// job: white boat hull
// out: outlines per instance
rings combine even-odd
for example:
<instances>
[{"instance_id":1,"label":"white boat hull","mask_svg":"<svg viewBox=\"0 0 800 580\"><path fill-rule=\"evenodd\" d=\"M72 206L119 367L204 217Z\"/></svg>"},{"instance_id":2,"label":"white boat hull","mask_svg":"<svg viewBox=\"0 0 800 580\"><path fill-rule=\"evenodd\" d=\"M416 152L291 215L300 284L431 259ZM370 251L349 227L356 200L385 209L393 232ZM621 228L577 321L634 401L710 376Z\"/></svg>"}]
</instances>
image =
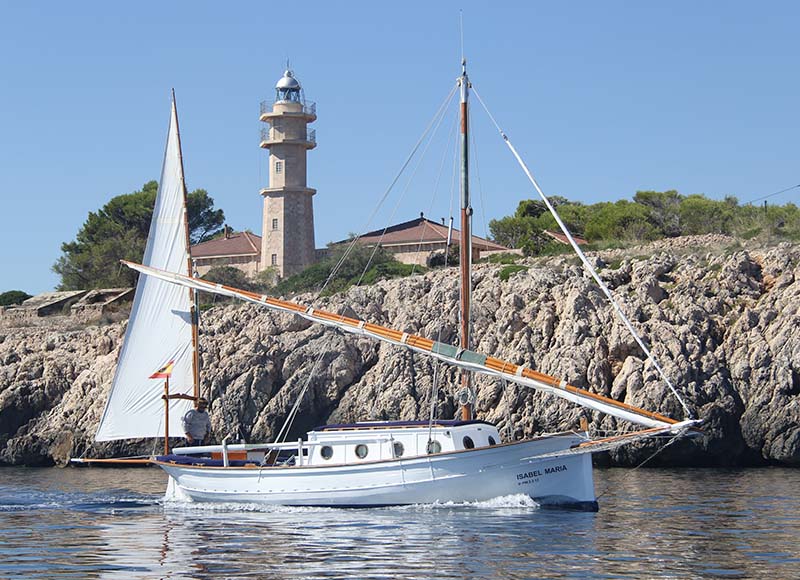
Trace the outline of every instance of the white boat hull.
<instances>
[{"instance_id":1,"label":"white boat hull","mask_svg":"<svg viewBox=\"0 0 800 580\"><path fill-rule=\"evenodd\" d=\"M157 464L170 475L168 496L173 499L207 502L239 502L299 506L359 507L452 502L475 502L515 494L525 494L542 505L567 507L593 511L597 509L594 489L590 454L573 454L538 459L534 456L565 450L584 441L579 435L569 433L490 447L400 459L336 465L269 467L223 467L191 466L161 462Z\"/></svg>"}]
</instances>

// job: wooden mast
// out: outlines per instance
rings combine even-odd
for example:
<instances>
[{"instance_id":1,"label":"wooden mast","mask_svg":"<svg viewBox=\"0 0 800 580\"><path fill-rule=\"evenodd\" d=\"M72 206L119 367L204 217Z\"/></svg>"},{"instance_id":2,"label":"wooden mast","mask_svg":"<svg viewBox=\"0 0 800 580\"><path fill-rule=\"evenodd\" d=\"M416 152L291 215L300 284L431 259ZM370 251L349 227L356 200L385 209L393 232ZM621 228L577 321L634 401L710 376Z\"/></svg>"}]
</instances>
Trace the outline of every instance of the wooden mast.
<instances>
[{"instance_id":1,"label":"wooden mast","mask_svg":"<svg viewBox=\"0 0 800 580\"><path fill-rule=\"evenodd\" d=\"M471 287L471 221L472 209L470 204L468 171L469 167L468 99L469 89L469 82L466 70L466 59L462 59L462 74L459 79L461 99L461 222L460 248L461 294L460 307L460 347L466 350L470 349ZM461 419L467 421L472 419L471 373L462 369L461 374L461 392L465 394L466 400L461 403Z\"/></svg>"},{"instance_id":2,"label":"wooden mast","mask_svg":"<svg viewBox=\"0 0 800 580\"><path fill-rule=\"evenodd\" d=\"M189 289L189 299L191 304L190 313L192 328L192 355L193 377L193 391L195 407L200 396L199 359L198 337L199 333L199 313L194 289ZM181 169L181 181L182 187L185 234L185 238L187 253L187 275L191 277L193 273L192 263L188 213L188 194L186 186L179 127L175 94L174 87L172 90L172 104L175 116L178 151Z\"/></svg>"}]
</instances>

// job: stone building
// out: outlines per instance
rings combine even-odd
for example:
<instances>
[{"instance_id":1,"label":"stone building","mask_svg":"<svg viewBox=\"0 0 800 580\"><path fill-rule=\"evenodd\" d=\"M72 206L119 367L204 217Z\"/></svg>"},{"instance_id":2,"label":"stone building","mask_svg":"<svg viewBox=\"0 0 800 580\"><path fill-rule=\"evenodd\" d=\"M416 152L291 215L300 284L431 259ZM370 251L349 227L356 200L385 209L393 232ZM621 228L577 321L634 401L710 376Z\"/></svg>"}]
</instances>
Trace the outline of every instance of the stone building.
<instances>
[{"instance_id":1,"label":"stone building","mask_svg":"<svg viewBox=\"0 0 800 580\"><path fill-rule=\"evenodd\" d=\"M275 100L262 102L260 120L269 126L262 128L260 147L269 150L269 186L260 192L263 197L263 215L260 269L273 268L281 278L298 273L315 262L313 199L316 190L307 187L306 170L307 151L316 147L315 131L308 129L307 125L316 119L316 104L306 100L302 87L291 71L287 69L277 84Z\"/></svg>"},{"instance_id":2,"label":"stone building","mask_svg":"<svg viewBox=\"0 0 800 580\"><path fill-rule=\"evenodd\" d=\"M398 261L408 264L426 265L428 257L436 251L443 251L447 247L448 235L448 226L443 223L439 223L426 219L422 213L419 218L365 234L359 238L359 243L369 246L379 245L393 255ZM476 261L493 253L511 252L509 248L477 236L472 235L472 260ZM452 232L451 245L457 247L460 242L460 231L454 228ZM347 240L338 243L347 243Z\"/></svg>"},{"instance_id":3,"label":"stone building","mask_svg":"<svg viewBox=\"0 0 800 580\"><path fill-rule=\"evenodd\" d=\"M191 247L191 255L194 266L199 276L203 276L214 267L225 266L232 266L241 270L249 276L254 277L261 269L261 256L262 238L249 232L231 232L226 224L222 237L196 244Z\"/></svg>"}]
</instances>

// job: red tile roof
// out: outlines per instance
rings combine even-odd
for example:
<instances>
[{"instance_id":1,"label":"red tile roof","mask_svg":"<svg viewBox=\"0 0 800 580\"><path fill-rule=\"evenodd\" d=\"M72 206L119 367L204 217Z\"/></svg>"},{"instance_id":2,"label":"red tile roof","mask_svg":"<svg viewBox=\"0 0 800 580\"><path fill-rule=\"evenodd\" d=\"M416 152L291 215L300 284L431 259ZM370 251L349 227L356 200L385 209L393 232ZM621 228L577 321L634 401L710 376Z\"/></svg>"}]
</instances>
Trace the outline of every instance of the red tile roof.
<instances>
[{"instance_id":1,"label":"red tile roof","mask_svg":"<svg viewBox=\"0 0 800 580\"><path fill-rule=\"evenodd\" d=\"M250 255L260 257L261 249L261 237L249 232L237 232L230 234L228 238L222 237L218 238L196 244L191 247L191 257L196 258L238 256L243 256Z\"/></svg>"},{"instance_id":2,"label":"red tile roof","mask_svg":"<svg viewBox=\"0 0 800 580\"><path fill-rule=\"evenodd\" d=\"M373 231L360 236L359 241L364 244L372 244L379 243L385 247L404 245L411 245L447 242L448 227L422 217L416 219L389 227L385 231L382 229ZM484 251L499 251L508 250L509 248L477 236L472 235L472 244L474 248ZM460 240L460 231L454 228L452 232L452 243L457 244ZM336 243L342 243L348 240L344 240Z\"/></svg>"},{"instance_id":3,"label":"red tile roof","mask_svg":"<svg viewBox=\"0 0 800 580\"><path fill-rule=\"evenodd\" d=\"M544 230L543 232L555 240L561 243L566 245L570 245L569 241L563 233L559 232L555 232L548 230ZM577 235L573 234L572 235L573 238L578 245L582 245L589 244L587 240Z\"/></svg>"}]
</instances>

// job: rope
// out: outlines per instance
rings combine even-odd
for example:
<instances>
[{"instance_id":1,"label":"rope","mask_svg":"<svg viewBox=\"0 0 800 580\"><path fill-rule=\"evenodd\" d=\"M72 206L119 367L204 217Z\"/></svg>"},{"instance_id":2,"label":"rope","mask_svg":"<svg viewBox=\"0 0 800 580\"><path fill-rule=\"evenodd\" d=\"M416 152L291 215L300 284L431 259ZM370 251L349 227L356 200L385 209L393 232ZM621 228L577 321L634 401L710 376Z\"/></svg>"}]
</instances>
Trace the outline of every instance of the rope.
<instances>
[{"instance_id":1,"label":"rope","mask_svg":"<svg viewBox=\"0 0 800 580\"><path fill-rule=\"evenodd\" d=\"M515 432L514 431L512 423L512 419L511 406L512 408L511 393L508 384L507 380L503 377L503 391L507 397L506 408L506 429L508 433L507 438L509 442L513 441Z\"/></svg>"},{"instance_id":2,"label":"rope","mask_svg":"<svg viewBox=\"0 0 800 580\"><path fill-rule=\"evenodd\" d=\"M642 467L671 445L686 435L684 431L671 438L668 442L658 449L644 460L626 473L624 477L625 478L629 477L633 472ZM596 500L598 500L602 497L607 494L611 487L610 484L605 486L604 490L596 496Z\"/></svg>"},{"instance_id":3,"label":"rope","mask_svg":"<svg viewBox=\"0 0 800 580\"><path fill-rule=\"evenodd\" d=\"M574 249L581 260L586 270L590 274L609 300L618 315L649 360L655 367L661 377L680 404L689 419L695 419L693 414L648 348L638 334L607 286L602 280L575 241L570 232L540 187L527 166L504 132L491 114L477 91L473 88L474 93L521 167Z\"/></svg>"},{"instance_id":4,"label":"rope","mask_svg":"<svg viewBox=\"0 0 800 580\"><path fill-rule=\"evenodd\" d=\"M288 432L297 414L301 402L310 385L311 379L314 375L316 367L320 362L324 354L324 349L319 354L315 361L303 387L284 423L275 440L276 443L282 443L288 435Z\"/></svg>"},{"instance_id":5,"label":"rope","mask_svg":"<svg viewBox=\"0 0 800 580\"><path fill-rule=\"evenodd\" d=\"M788 191L790 191L796 188L800 188L800 184L798 184L763 196L758 198L752 199L744 204L751 204L756 201L761 201Z\"/></svg>"}]
</instances>

